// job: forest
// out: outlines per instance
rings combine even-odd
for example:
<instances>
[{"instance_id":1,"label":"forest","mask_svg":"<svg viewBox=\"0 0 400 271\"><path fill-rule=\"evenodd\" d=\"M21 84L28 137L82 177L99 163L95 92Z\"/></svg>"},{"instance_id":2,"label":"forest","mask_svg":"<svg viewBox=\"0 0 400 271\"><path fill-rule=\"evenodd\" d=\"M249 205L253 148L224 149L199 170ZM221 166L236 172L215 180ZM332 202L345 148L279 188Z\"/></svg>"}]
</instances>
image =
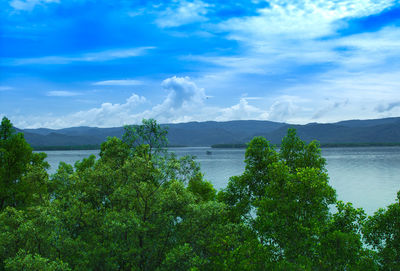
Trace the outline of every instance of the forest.
<instances>
[{"instance_id":1,"label":"forest","mask_svg":"<svg viewBox=\"0 0 400 271\"><path fill-rule=\"evenodd\" d=\"M167 130L152 119L144 120L140 126L126 126L123 138L111 137L101 144L100 159L92 156L77 162L74 166L61 162L55 174L49 175L45 153L34 152L21 133L17 133L10 120L5 117L1 121L0 135L0 270L175 270L400 270L400 190L393 203L368 217L362 209L353 208L352 204L337 200L336 192L330 185L325 162L318 141L306 143L297 136L295 129L288 129L278 151L265 137L254 137L247 145L245 155L245 171L240 175L231 177L226 187L218 192L209 181L205 180L199 166L192 157L179 157L167 151Z\"/></svg>"}]
</instances>

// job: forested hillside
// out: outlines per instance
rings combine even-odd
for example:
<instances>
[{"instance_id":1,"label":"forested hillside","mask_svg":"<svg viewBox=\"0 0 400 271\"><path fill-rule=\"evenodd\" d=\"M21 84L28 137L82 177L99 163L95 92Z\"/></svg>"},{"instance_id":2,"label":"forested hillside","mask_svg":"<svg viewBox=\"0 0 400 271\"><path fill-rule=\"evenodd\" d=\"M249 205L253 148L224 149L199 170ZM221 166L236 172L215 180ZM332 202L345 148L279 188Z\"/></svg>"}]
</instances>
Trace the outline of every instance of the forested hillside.
<instances>
[{"instance_id":1,"label":"forested hillside","mask_svg":"<svg viewBox=\"0 0 400 271\"><path fill-rule=\"evenodd\" d=\"M111 137L101 144L100 159L91 156L78 162L73 166L61 162L56 174L49 176L45 153L34 153L21 133L17 133L8 119L4 117L0 129L0 270L240 270L400 270L400 190L393 204L367 218L363 209L354 209L352 204L338 201L335 190L331 187L319 145L315 140L307 144L299 138L294 129L287 130L278 152L265 137L254 137L248 144L245 155L246 168L241 175L231 177L226 188L217 192L209 181L204 179L198 164L190 157L179 158L165 151L167 131L153 120L144 120L141 126L126 126L121 138Z\"/></svg>"},{"instance_id":2,"label":"forested hillside","mask_svg":"<svg viewBox=\"0 0 400 271\"><path fill-rule=\"evenodd\" d=\"M320 141L323 144L341 144L380 143L384 144L395 143L400 143L400 118L386 118L388 119L366 120L354 120L328 124L321 124L315 123L304 125L295 125L266 121L239 121L217 122L212 121L206 122L194 122L174 124L165 124L160 126L168 129L168 136L169 144L173 146L209 146L217 144L243 144L249 142L254 136L265 136L272 144L280 144L281 139L285 135L288 128L296 128L301 139L310 142L315 139ZM38 129L17 130L23 132L28 143L36 148L42 148L52 146L77 146L100 147L100 144L109 137L116 137L121 138L124 132L124 127L108 128L82 127L69 128L56 130L42 128Z\"/></svg>"}]
</instances>

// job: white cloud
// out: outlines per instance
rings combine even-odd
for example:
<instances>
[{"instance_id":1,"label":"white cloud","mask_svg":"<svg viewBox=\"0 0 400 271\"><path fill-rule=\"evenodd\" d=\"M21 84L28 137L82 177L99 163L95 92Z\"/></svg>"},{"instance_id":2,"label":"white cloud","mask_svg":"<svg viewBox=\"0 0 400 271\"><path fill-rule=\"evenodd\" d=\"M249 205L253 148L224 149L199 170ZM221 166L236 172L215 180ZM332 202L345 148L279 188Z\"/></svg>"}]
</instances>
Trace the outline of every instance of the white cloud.
<instances>
[{"instance_id":1,"label":"white cloud","mask_svg":"<svg viewBox=\"0 0 400 271\"><path fill-rule=\"evenodd\" d=\"M324 64L341 65L351 70L358 69L365 69L364 64L373 65L385 65L384 61L400 54L399 44L400 36L399 28L391 27L375 32L360 34L356 34L345 37L337 36L337 30L345 26L344 20L377 14L396 3L392 0L377 1L371 0L350 1L308 0L291 1L287 0L272 0L268 8L258 10L256 15L229 19L211 27L215 32L225 35L229 39L238 41L241 46L242 52L238 54L229 56L186 56L187 60L203 61L220 66L220 70L225 73L244 74L284 74L297 69L303 65Z\"/></svg>"},{"instance_id":2,"label":"white cloud","mask_svg":"<svg viewBox=\"0 0 400 271\"><path fill-rule=\"evenodd\" d=\"M237 41L241 47L241 53L230 56L186 56L185 59L211 63L213 67L210 73L203 76L202 83L208 89L226 85L244 85L250 96L260 96L264 94L269 103L255 108L264 109L258 114L271 120L297 123L305 123L315 120L322 122L340 121L344 119L389 117L400 115L400 107L395 102L400 100L400 29L394 26L386 27L373 32L359 33L342 36L336 33L342 27L346 27L344 22L349 19L377 14L394 5L396 1L375 1L371 0L349 1L302 0L298 1L272 0L269 8L259 10L257 15L230 19L217 25L213 30L222 34L226 34L228 38ZM275 84L280 85L279 90L270 91L267 86L261 91L257 81L261 82L266 78L280 78L293 76L297 79L296 85L277 82ZM246 108L245 103L234 105L234 108ZM323 69L315 68L322 64ZM288 95L297 98L287 99Z\"/></svg>"},{"instance_id":3,"label":"white cloud","mask_svg":"<svg viewBox=\"0 0 400 271\"><path fill-rule=\"evenodd\" d=\"M137 117L137 106L145 102L146 100L144 97L133 94L126 100L126 102L122 104L103 103L100 107L91 109L86 111L80 111L71 115L69 118L81 124L94 126L105 127L118 126L130 123L136 123L140 120Z\"/></svg>"},{"instance_id":4,"label":"white cloud","mask_svg":"<svg viewBox=\"0 0 400 271\"><path fill-rule=\"evenodd\" d=\"M10 6L17 10L31 11L33 9L38 5L44 5L50 3L58 3L61 1L57 0L14 0L10 1Z\"/></svg>"},{"instance_id":5,"label":"white cloud","mask_svg":"<svg viewBox=\"0 0 400 271\"><path fill-rule=\"evenodd\" d=\"M183 107L189 104L202 104L206 98L205 92L203 88L199 88L189 77L178 77L174 76L163 81L161 86L165 89L170 91L166 101L168 101L172 107L176 108L177 107Z\"/></svg>"},{"instance_id":6,"label":"white cloud","mask_svg":"<svg viewBox=\"0 0 400 271\"><path fill-rule=\"evenodd\" d=\"M293 123L306 123L311 121L326 122L334 122L349 119L369 119L389 117L395 117L400 115L400 107L395 103L400 100L400 80L400 70L384 72L379 71L375 72L356 72L352 73L339 69L334 71L330 71L314 78L314 83L299 83L295 86L284 89L281 91L291 96L301 95L302 98L293 98L292 103L295 107L291 116L289 114L286 120Z\"/></svg>"},{"instance_id":7,"label":"white cloud","mask_svg":"<svg viewBox=\"0 0 400 271\"><path fill-rule=\"evenodd\" d=\"M128 98L125 103L120 104L104 103L99 107L74 113L60 117L51 116L29 117L24 118L13 115L13 120L18 127L27 127L34 128L41 127L58 128L87 125L92 126L105 127L120 126L126 124L138 123L144 118L154 118L163 123L191 121L199 118L203 120L207 119L208 115L208 109L204 104L207 97L203 88L198 87L189 77L176 77L174 76L163 81L161 85L167 93L166 97L162 102L146 110L142 106L146 101L145 97L139 96L135 94ZM55 94L68 94L66 93L52 93Z\"/></svg>"},{"instance_id":8,"label":"white cloud","mask_svg":"<svg viewBox=\"0 0 400 271\"><path fill-rule=\"evenodd\" d=\"M316 38L334 33L338 26L336 22L341 19L346 18L352 18L366 16L378 13L394 4L395 0L385 0L381 1L367 0L352 1L352 0L337 1L331 0L301 0L297 1L285 0L274 0L269 1L270 7L258 10L259 15L239 18L234 18L221 23L219 27L223 30L227 30L233 33L229 36L233 39L252 41L270 41L272 36L282 40L278 37L286 37L292 39L305 39Z\"/></svg>"},{"instance_id":9,"label":"white cloud","mask_svg":"<svg viewBox=\"0 0 400 271\"><path fill-rule=\"evenodd\" d=\"M278 100L272 104L270 108L269 119L273 121L284 122L291 118L294 114L299 108L295 106L293 102L289 100L284 101L280 100Z\"/></svg>"},{"instance_id":10,"label":"white cloud","mask_svg":"<svg viewBox=\"0 0 400 271\"><path fill-rule=\"evenodd\" d=\"M74 62L97 62L108 61L118 59L128 58L140 56L146 54L148 50L154 49L156 47L139 47L137 48L124 49L110 50L95 52L87 53L79 55L71 56L50 56L34 58L6 59L3 63L7 65L16 65L45 64L68 64Z\"/></svg>"},{"instance_id":11,"label":"white cloud","mask_svg":"<svg viewBox=\"0 0 400 271\"><path fill-rule=\"evenodd\" d=\"M340 57L338 60L346 69L353 70L357 69L365 71L369 69L384 68L390 63L391 69L395 68L399 69L399 67L393 60L400 57L400 29L393 27L387 27L375 32L363 33L341 38L336 41L337 46L341 46L351 48L344 57Z\"/></svg>"},{"instance_id":12,"label":"white cloud","mask_svg":"<svg viewBox=\"0 0 400 271\"><path fill-rule=\"evenodd\" d=\"M178 6L173 8L169 7L161 13L159 18L156 21L157 25L163 28L175 27L196 22L202 22L208 20L205 16L207 13L207 9L211 5L198 0L196 0L191 2L187 1L179 1Z\"/></svg>"},{"instance_id":13,"label":"white cloud","mask_svg":"<svg viewBox=\"0 0 400 271\"><path fill-rule=\"evenodd\" d=\"M166 92L168 93L166 97L162 102L143 112L138 117L139 119L144 118L154 118L163 123L171 123L192 121L198 119L203 119L204 113L206 109L205 100L206 102L207 97L204 89L199 87L188 77L178 77L174 76L163 81L161 85Z\"/></svg>"},{"instance_id":14,"label":"white cloud","mask_svg":"<svg viewBox=\"0 0 400 271\"><path fill-rule=\"evenodd\" d=\"M77 112L63 116L46 115L42 116L10 116L16 127L23 128L37 128L41 127L56 128L54 129L60 128L82 126L110 127L121 126L125 124L138 123L142 120L139 113L137 107L141 104L145 103L147 101L144 97L133 94L122 104L114 104L106 102L97 107L87 110Z\"/></svg>"},{"instance_id":15,"label":"white cloud","mask_svg":"<svg viewBox=\"0 0 400 271\"><path fill-rule=\"evenodd\" d=\"M82 93L69 91L50 91L46 93L47 96L64 97L68 97L82 95Z\"/></svg>"},{"instance_id":16,"label":"white cloud","mask_svg":"<svg viewBox=\"0 0 400 271\"><path fill-rule=\"evenodd\" d=\"M218 116L217 115L216 120L220 121L237 120L246 120L257 119L255 120L263 119L267 119L268 117L268 112L251 105L249 103L246 98L241 98L238 104L232 106L227 108L223 108L218 111L220 112L217 112Z\"/></svg>"},{"instance_id":17,"label":"white cloud","mask_svg":"<svg viewBox=\"0 0 400 271\"><path fill-rule=\"evenodd\" d=\"M111 80L101 81L93 83L93 85L97 85L114 86L126 86L139 85L143 84L143 82L138 80L128 79L124 79L126 80Z\"/></svg>"},{"instance_id":18,"label":"white cloud","mask_svg":"<svg viewBox=\"0 0 400 271\"><path fill-rule=\"evenodd\" d=\"M126 124L138 123L144 118L156 118L160 123L174 122L191 121L198 117L207 117L204 103L207 97L203 88L199 88L189 77L178 77L174 76L163 81L161 86L167 93L166 97L161 103L157 104L146 110L139 106L146 102L145 97L134 94L122 104L103 103L100 107L93 108L85 111L81 111L61 117L53 117L43 116L37 120L31 120L29 127L45 127L58 128L83 125L103 127L120 126ZM70 96L74 93L60 91L54 92L47 93L56 96ZM23 124L17 121L21 118L14 118L18 127L24 127L25 119Z\"/></svg>"},{"instance_id":19,"label":"white cloud","mask_svg":"<svg viewBox=\"0 0 400 271\"><path fill-rule=\"evenodd\" d=\"M265 96L249 97L244 93L237 104L222 106L210 105L205 90L198 86L190 77L172 77L164 80L161 85L165 92L165 97L158 103L153 105L144 97L133 94L123 103L110 103L106 102L97 107L62 116L9 116L18 127L28 127L35 128L40 127L59 128L84 125L103 127L121 126L125 124L139 123L144 118L154 118L160 123L174 123L181 122L215 120L220 121L253 119L285 122L303 124L313 121L324 122L334 122L347 119L365 119L396 116L400 115L400 91L399 72L380 74L359 74L337 71L335 74L331 72L322 75L312 84L305 82L272 94L265 93ZM382 86L382 81L386 84L383 90L376 91Z\"/></svg>"}]
</instances>

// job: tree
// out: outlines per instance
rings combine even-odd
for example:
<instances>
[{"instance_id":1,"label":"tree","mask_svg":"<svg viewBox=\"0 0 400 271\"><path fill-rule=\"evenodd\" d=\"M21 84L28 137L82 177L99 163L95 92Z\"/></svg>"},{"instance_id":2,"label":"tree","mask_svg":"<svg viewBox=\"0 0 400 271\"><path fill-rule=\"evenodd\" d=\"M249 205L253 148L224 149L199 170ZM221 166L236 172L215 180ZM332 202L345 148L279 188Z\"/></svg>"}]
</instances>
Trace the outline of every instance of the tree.
<instances>
[{"instance_id":1,"label":"tree","mask_svg":"<svg viewBox=\"0 0 400 271\"><path fill-rule=\"evenodd\" d=\"M298 168L296 172L292 173L289 167L282 162L272 164L269 168L271 172L272 178L270 185L266 187L266 196L256 204L257 210L257 216L254 223L254 227L259 233L263 243L276 249L276 255L290 262L310 268L317 257L317 253L321 230L327 222L329 217L329 205L335 203L335 191L328 184L327 175L314 168Z\"/></svg>"},{"instance_id":2,"label":"tree","mask_svg":"<svg viewBox=\"0 0 400 271\"><path fill-rule=\"evenodd\" d=\"M232 219L238 222L242 219L247 220L252 219L251 212L255 206L255 202L265 196L265 187L270 184L271 178L268 167L271 164L276 162L280 159L278 154L265 138L261 137L254 137L248 144L245 155L245 162L246 164L244 173L239 176L235 176L231 177L226 189L218 193L219 200L225 202L230 209L230 215Z\"/></svg>"},{"instance_id":3,"label":"tree","mask_svg":"<svg viewBox=\"0 0 400 271\"><path fill-rule=\"evenodd\" d=\"M367 244L373 247L377 253L377 259L381 270L400 270L400 190L397 194L397 201L399 202L390 205L385 209L380 209L368 218L363 229L364 238Z\"/></svg>"},{"instance_id":4,"label":"tree","mask_svg":"<svg viewBox=\"0 0 400 271\"><path fill-rule=\"evenodd\" d=\"M365 222L366 216L365 212L360 208L357 209L353 207L351 203L345 203L339 200L336 204L337 212L332 215L328 223L321 233L321 246L319 254L320 264L320 270L361 270L365 271L370 270L377 270L377 265L374 259L374 252L365 247L364 246L362 240L362 229Z\"/></svg>"},{"instance_id":5,"label":"tree","mask_svg":"<svg viewBox=\"0 0 400 271\"><path fill-rule=\"evenodd\" d=\"M198 266L206 260L212 262L209 255L197 254L203 249L192 244L191 249L182 255L177 248L190 249L186 244L191 244L194 235L188 233L193 224L185 221L197 221L191 214L200 205L204 205L203 210L215 199L215 191L211 184L203 180L198 164L190 157L177 157L159 149L164 143L164 138L157 133L156 123L144 121L144 127L135 127L141 133L132 135L133 139L126 134L123 141L116 138L110 138L101 146L100 159L96 160L94 156L79 161L73 166L62 163L50 183L51 200L48 205L49 214L56 222L46 228L57 234L47 240L47 245L54 248L42 256L51 260L60 259L75 270L148 270L165 269L192 251L194 259L189 265ZM214 217L222 212L223 204L219 203L214 209L213 216L204 216L204 224L219 225ZM202 233L207 237L210 244L215 233L208 233L206 228L201 228ZM146 141L150 133L153 139L157 138L163 142L150 140L151 144L138 144ZM34 255L38 251L29 249L28 253ZM205 245L206 241L196 240ZM15 250L10 257L19 251ZM170 260L166 260L168 254Z\"/></svg>"},{"instance_id":6,"label":"tree","mask_svg":"<svg viewBox=\"0 0 400 271\"><path fill-rule=\"evenodd\" d=\"M286 136L282 140L280 151L279 153L282 160L284 160L286 164L292 172L299 168L315 168L321 171L326 171L325 167L326 161L321 155L321 151L320 146L318 142L314 140L307 144L298 137L295 129L289 128Z\"/></svg>"},{"instance_id":7,"label":"tree","mask_svg":"<svg viewBox=\"0 0 400 271\"><path fill-rule=\"evenodd\" d=\"M0 160L8 163L1 164L2 184L6 185L2 194L5 204L0 211L0 270L245 270L379 270L398 270L400 209L397 203L367 219L363 210L336 200L335 190L329 186L327 171L317 142L304 143L291 128L283 140L279 153L265 138L255 137L248 145L245 156L246 167L242 175L232 177L226 189L217 194L211 183L203 179L199 166L192 157L179 157L166 151L166 132L153 120L144 120L142 126L130 127L122 139L109 138L101 146L100 158L89 156L72 166L61 162L57 171L48 182L44 159L46 155L33 153L22 137L14 132L9 121L2 119ZM361 240L362 235L374 250L366 249ZM331 213L329 206L336 203L337 212ZM12 174L8 170L18 164Z\"/></svg>"},{"instance_id":8,"label":"tree","mask_svg":"<svg viewBox=\"0 0 400 271\"><path fill-rule=\"evenodd\" d=\"M51 261L48 259L44 258L38 254L33 255L27 253L23 249L14 257L6 260L5 264L5 269L11 271L29 270L30 271L69 271L71 270L68 265L62 262L58 261Z\"/></svg>"},{"instance_id":9,"label":"tree","mask_svg":"<svg viewBox=\"0 0 400 271\"><path fill-rule=\"evenodd\" d=\"M44 153L33 153L31 148L24 138L23 133L17 133L8 119L3 117L0 128L0 211L7 206L22 207L33 203L34 200L41 199L46 193L46 185L48 176L46 170L50 166L43 160L47 157Z\"/></svg>"},{"instance_id":10,"label":"tree","mask_svg":"<svg viewBox=\"0 0 400 271\"><path fill-rule=\"evenodd\" d=\"M142 125L126 125L124 128L125 132L123 136L123 142L127 144L133 151L136 147L144 144L149 146L149 152L152 156L153 151L158 152L163 148L168 145L167 134L167 129L162 127L153 119L142 119Z\"/></svg>"},{"instance_id":11,"label":"tree","mask_svg":"<svg viewBox=\"0 0 400 271\"><path fill-rule=\"evenodd\" d=\"M318 248L320 241L320 234L324 226L329 221L329 205L335 203L336 197L335 190L329 185L325 167L325 160L321 157L319 145L314 141L307 145L298 138L294 129L288 129L288 135L283 138L279 154L264 137L255 137L248 145L245 156L246 167L244 173L240 176L232 177L226 190L219 193L218 198L227 204L231 211L231 216L234 221L244 221L256 232L261 243L273 256L279 264L275 268L291 268L295 266L311 267L318 256Z\"/></svg>"}]
</instances>

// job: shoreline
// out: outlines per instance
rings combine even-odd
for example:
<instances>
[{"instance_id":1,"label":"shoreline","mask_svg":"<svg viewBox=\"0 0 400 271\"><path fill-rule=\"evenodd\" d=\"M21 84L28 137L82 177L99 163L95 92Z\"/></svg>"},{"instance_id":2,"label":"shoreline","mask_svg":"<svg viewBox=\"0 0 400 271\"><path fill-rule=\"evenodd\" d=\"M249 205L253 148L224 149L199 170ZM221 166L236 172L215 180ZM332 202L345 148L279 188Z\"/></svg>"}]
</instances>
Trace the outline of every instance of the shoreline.
<instances>
[{"instance_id":1,"label":"shoreline","mask_svg":"<svg viewBox=\"0 0 400 271\"><path fill-rule=\"evenodd\" d=\"M400 147L400 143L328 143L319 145L322 148L343 148L364 147ZM34 146L32 147L34 151L57 151L78 150L100 150L102 145L78 145L76 146ZM248 144L216 144L209 146L200 146L202 147L214 149L245 149ZM176 145L172 145L167 148L181 148L200 147L198 146L188 146ZM277 144L273 146L279 147L279 145Z\"/></svg>"},{"instance_id":2,"label":"shoreline","mask_svg":"<svg viewBox=\"0 0 400 271\"><path fill-rule=\"evenodd\" d=\"M324 143L319 145L322 148L340 148L365 147L400 147L400 143ZM246 148L247 144L213 144L215 145L211 145L211 148L220 149L218 148L224 149L222 148L229 149L242 149ZM277 144L271 144L277 147L281 145Z\"/></svg>"}]
</instances>

